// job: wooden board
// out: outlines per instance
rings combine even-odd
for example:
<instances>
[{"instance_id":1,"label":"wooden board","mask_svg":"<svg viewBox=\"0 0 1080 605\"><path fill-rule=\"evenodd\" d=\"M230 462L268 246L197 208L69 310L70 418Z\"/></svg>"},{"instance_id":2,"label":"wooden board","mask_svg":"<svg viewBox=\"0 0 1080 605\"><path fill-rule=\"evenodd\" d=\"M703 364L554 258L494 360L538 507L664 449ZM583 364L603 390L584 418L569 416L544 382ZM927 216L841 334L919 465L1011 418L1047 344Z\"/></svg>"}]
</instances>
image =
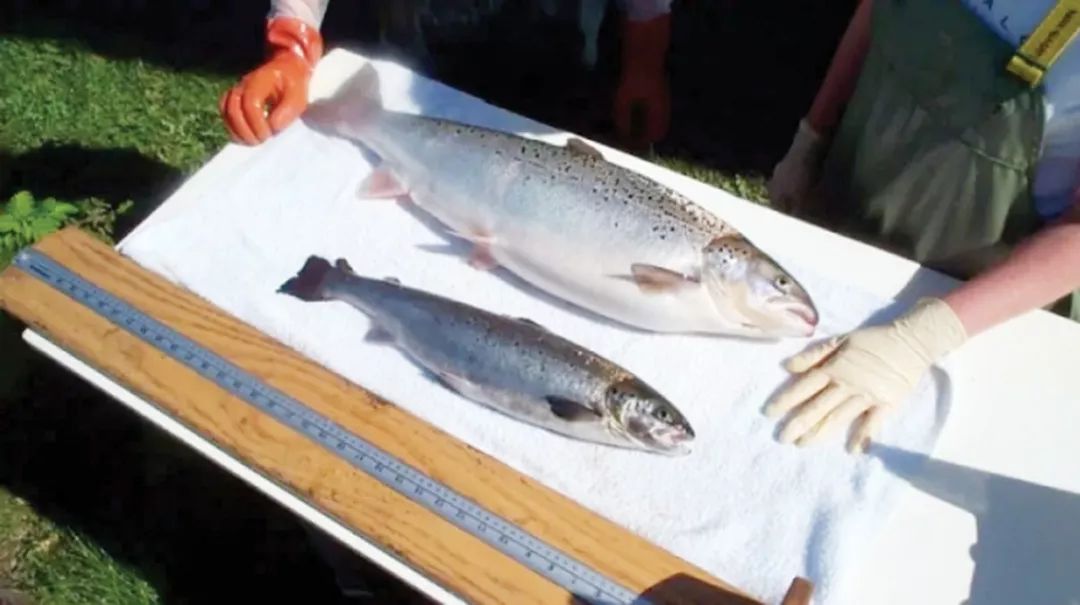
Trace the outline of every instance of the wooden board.
<instances>
[{"instance_id":1,"label":"wooden board","mask_svg":"<svg viewBox=\"0 0 1080 605\"><path fill-rule=\"evenodd\" d=\"M85 233L69 228L45 238L34 247L70 270L392 454L632 590L656 603L759 604L740 590L609 521L332 372L131 261ZM388 551L462 599L472 603L563 604L574 601L567 591L351 466L313 442L17 268L9 266L0 277L0 306L245 464ZM805 580L795 578L784 604L809 603L810 589Z\"/></svg>"}]
</instances>

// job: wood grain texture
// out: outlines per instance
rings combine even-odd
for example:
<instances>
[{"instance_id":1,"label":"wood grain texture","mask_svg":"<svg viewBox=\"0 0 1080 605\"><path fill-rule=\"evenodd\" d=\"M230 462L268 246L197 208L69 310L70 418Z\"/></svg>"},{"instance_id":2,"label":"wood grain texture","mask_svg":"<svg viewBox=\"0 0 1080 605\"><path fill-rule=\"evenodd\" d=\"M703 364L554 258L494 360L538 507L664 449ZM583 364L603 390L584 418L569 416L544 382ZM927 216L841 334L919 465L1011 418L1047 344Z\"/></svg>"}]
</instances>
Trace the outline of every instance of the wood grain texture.
<instances>
[{"instance_id":1,"label":"wood grain texture","mask_svg":"<svg viewBox=\"0 0 1080 605\"><path fill-rule=\"evenodd\" d=\"M75 229L67 229L43 239L34 247L86 279L402 460L568 554L657 603L759 604L743 592L430 425L254 329L194 295L145 270L106 245ZM46 334L51 340L157 406L257 472L268 477L465 600L472 603L563 604L575 601L565 590L380 483L284 425L13 266L0 275L0 307Z\"/></svg>"}]
</instances>

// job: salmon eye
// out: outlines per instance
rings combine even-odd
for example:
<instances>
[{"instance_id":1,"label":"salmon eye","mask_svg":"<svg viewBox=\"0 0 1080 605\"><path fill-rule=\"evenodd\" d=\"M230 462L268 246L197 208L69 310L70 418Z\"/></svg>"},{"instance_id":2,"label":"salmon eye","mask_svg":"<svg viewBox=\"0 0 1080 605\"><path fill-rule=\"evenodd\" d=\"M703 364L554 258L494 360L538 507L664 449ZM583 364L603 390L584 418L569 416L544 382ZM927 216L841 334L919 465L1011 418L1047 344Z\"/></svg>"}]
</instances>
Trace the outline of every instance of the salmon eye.
<instances>
[{"instance_id":1,"label":"salmon eye","mask_svg":"<svg viewBox=\"0 0 1080 605\"><path fill-rule=\"evenodd\" d=\"M782 289L787 288L790 284L790 280L785 276L781 275L776 278L774 283L777 287Z\"/></svg>"}]
</instances>

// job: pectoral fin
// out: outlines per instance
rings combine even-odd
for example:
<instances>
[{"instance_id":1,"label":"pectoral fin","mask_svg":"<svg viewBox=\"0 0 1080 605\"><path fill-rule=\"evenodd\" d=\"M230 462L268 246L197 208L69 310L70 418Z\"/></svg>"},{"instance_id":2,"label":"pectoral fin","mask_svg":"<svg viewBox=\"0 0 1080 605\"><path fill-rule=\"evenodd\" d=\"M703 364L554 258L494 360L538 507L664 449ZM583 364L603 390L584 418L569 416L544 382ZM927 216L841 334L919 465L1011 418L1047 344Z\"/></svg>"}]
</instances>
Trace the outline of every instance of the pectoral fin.
<instances>
[{"instance_id":1,"label":"pectoral fin","mask_svg":"<svg viewBox=\"0 0 1080 605\"><path fill-rule=\"evenodd\" d=\"M640 263L632 264L631 270L634 280L642 291L653 292L671 292L683 287L699 284L696 277L654 265Z\"/></svg>"},{"instance_id":2,"label":"pectoral fin","mask_svg":"<svg viewBox=\"0 0 1080 605\"><path fill-rule=\"evenodd\" d=\"M585 422L600 420L600 415L590 408L577 402L556 396L549 395L545 397L553 414L562 419L571 422Z\"/></svg>"}]
</instances>

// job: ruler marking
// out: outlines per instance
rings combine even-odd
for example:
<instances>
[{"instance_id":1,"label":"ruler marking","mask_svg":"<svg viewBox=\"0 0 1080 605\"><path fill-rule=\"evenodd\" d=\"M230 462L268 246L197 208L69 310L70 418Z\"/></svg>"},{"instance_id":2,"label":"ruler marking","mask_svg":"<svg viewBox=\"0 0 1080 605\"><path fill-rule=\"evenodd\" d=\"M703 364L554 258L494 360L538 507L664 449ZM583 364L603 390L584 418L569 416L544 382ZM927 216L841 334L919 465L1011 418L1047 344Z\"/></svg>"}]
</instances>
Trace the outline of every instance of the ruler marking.
<instances>
[{"instance_id":1,"label":"ruler marking","mask_svg":"<svg viewBox=\"0 0 1080 605\"><path fill-rule=\"evenodd\" d=\"M237 366L77 275L37 250L27 249L17 255L13 264L60 291L66 291L74 300L123 328L237 396L305 435L331 452L349 452L341 457L406 497L477 537L580 598L585 591L601 601L589 601L598 605L649 605L633 592L502 518L492 514L481 506L316 412L290 396L267 385Z\"/></svg>"}]
</instances>

